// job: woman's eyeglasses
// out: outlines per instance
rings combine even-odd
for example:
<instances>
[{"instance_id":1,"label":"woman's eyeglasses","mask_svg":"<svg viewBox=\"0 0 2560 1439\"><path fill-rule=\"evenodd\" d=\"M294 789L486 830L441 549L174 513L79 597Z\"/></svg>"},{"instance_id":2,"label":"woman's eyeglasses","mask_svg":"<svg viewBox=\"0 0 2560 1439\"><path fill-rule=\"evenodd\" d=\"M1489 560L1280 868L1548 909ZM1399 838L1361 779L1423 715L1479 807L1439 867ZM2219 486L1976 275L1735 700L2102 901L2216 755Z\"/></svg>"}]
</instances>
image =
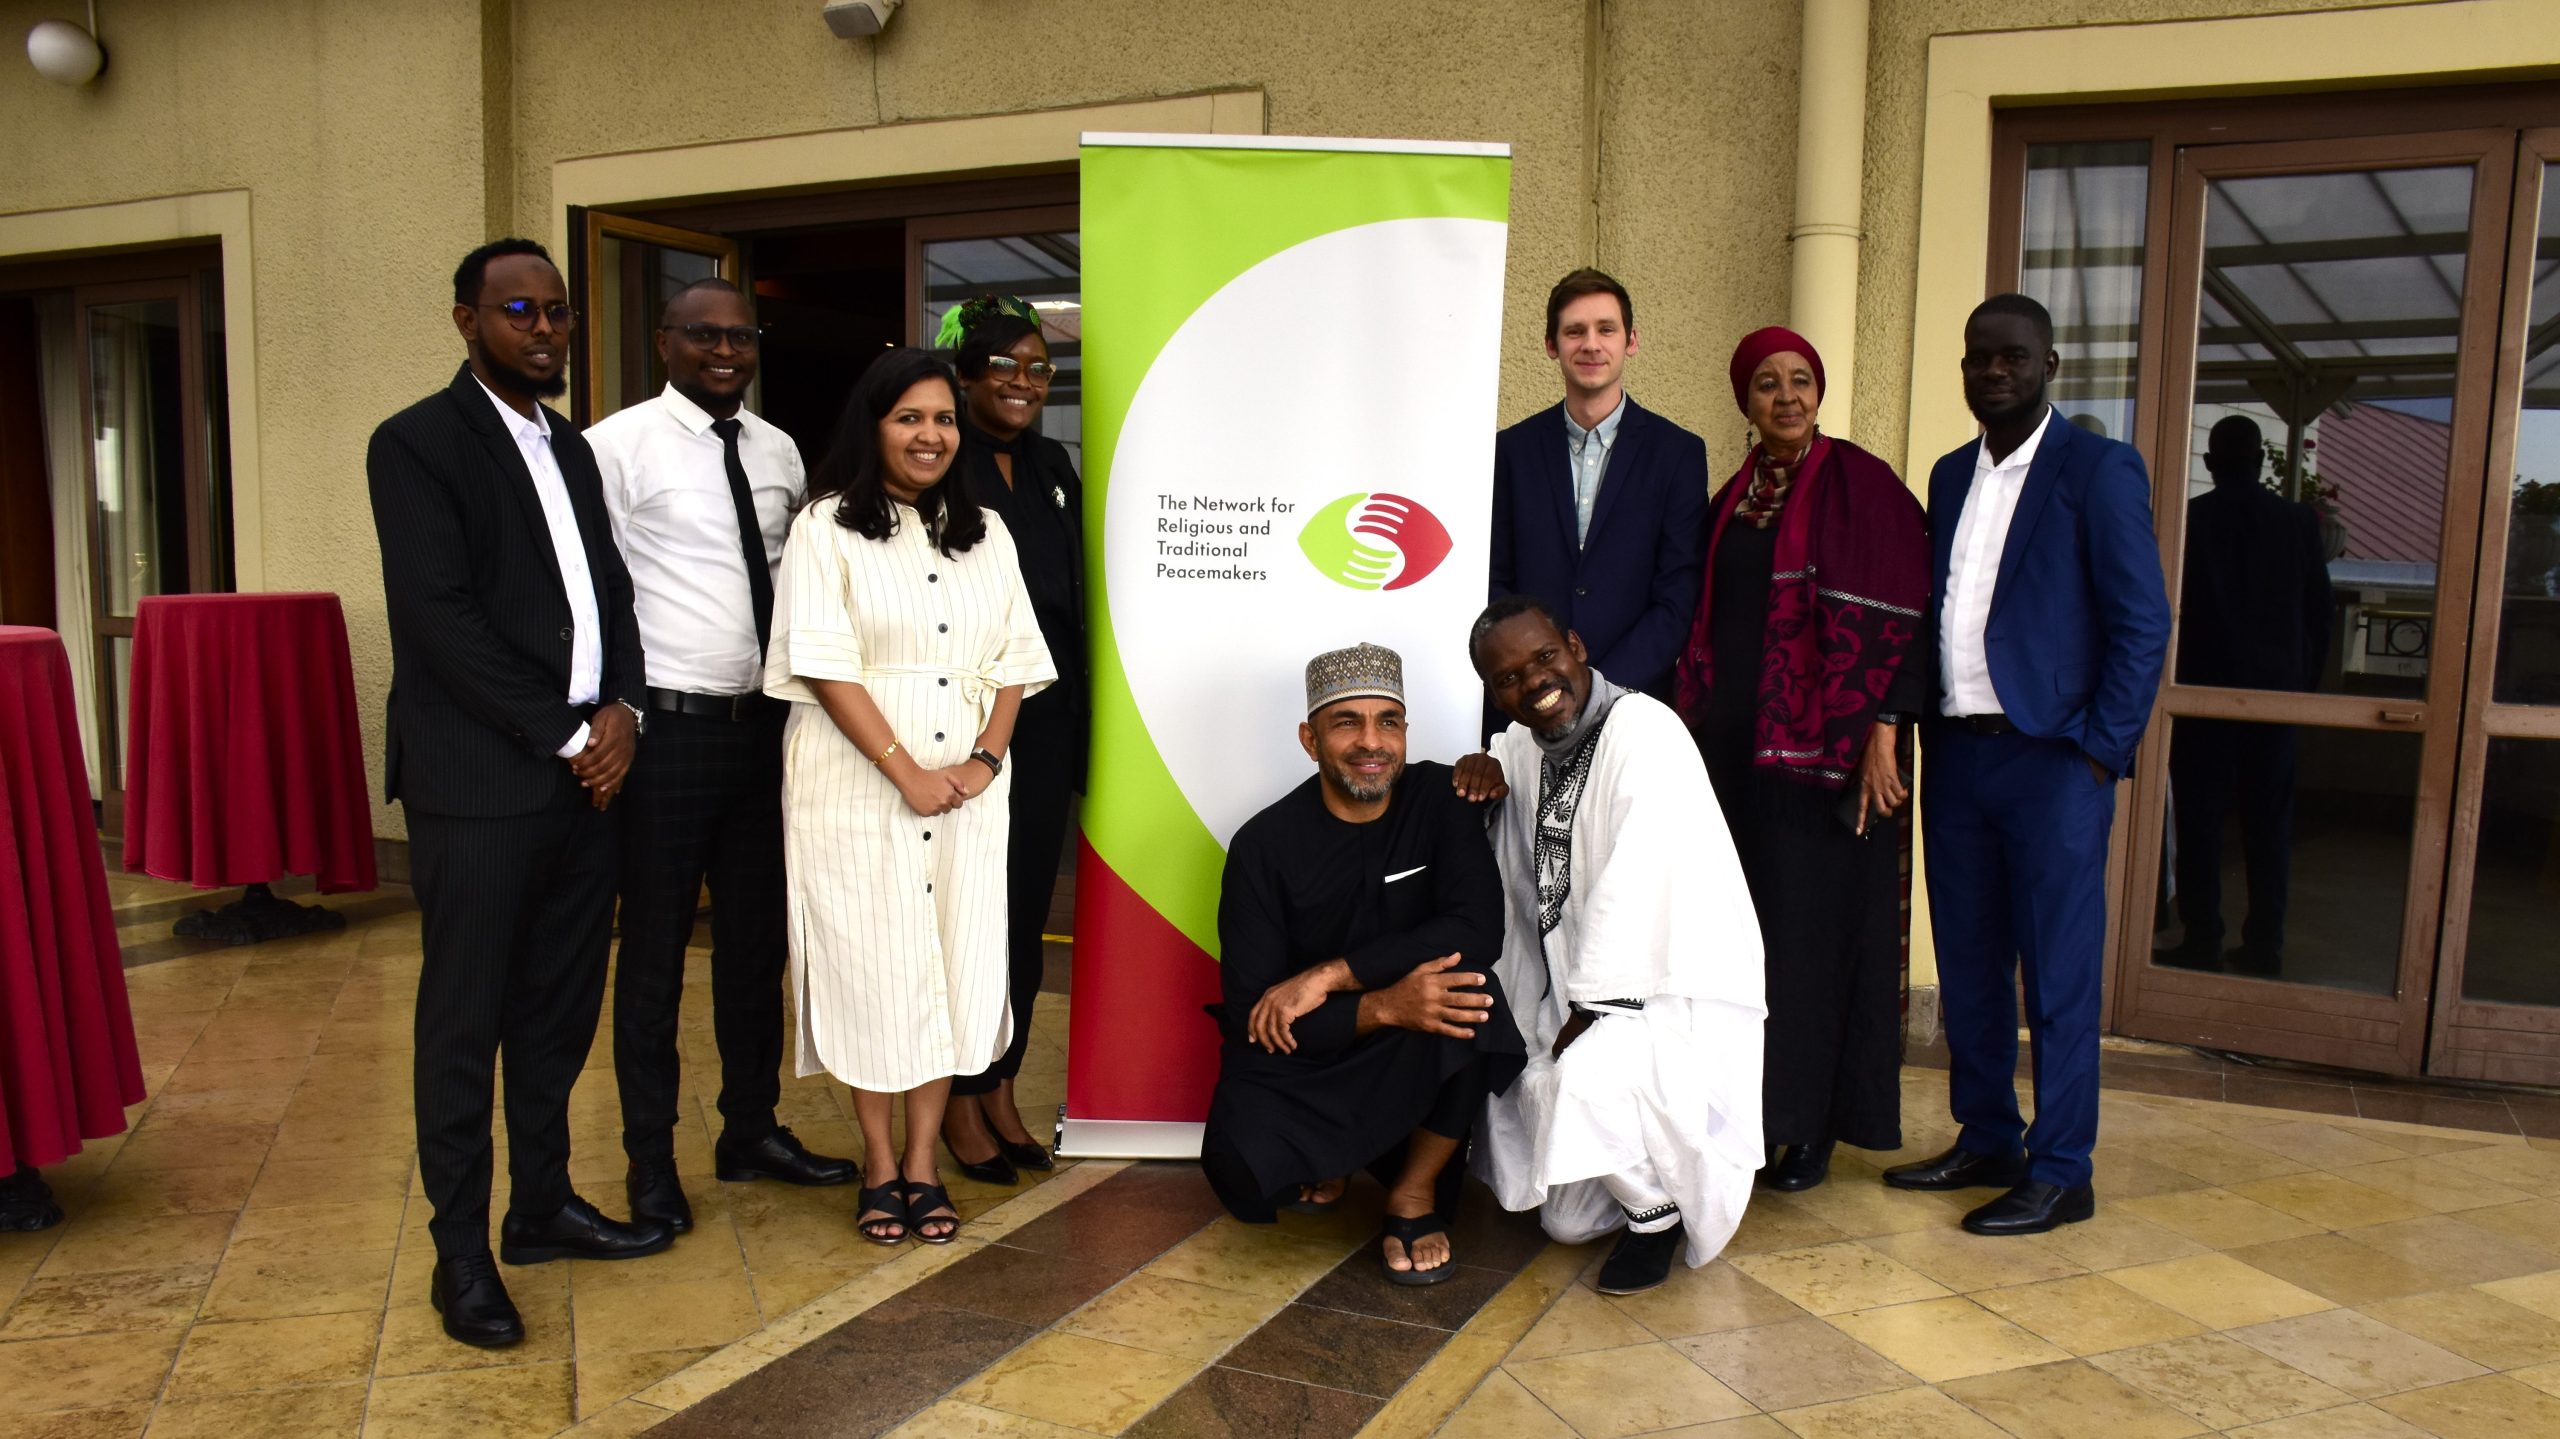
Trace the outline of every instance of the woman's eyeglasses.
<instances>
[{"instance_id":1,"label":"woman's eyeglasses","mask_svg":"<svg viewBox=\"0 0 2560 1439\"><path fill-rule=\"evenodd\" d=\"M1021 376L1036 384L1047 385L1057 373L1057 367L1048 361L1035 361L1027 365L1009 356L991 356L986 361L986 371L1000 381L1011 381Z\"/></svg>"}]
</instances>

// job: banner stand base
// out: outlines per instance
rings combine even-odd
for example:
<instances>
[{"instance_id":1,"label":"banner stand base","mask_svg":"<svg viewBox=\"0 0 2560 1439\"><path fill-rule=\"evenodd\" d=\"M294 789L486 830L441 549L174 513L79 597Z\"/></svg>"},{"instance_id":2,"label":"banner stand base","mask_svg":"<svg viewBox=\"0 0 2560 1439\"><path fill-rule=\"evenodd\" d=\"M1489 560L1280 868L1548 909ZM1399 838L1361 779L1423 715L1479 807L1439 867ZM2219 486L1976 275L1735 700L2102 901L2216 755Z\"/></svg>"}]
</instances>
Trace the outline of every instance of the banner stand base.
<instances>
[{"instance_id":1,"label":"banner stand base","mask_svg":"<svg viewBox=\"0 0 2560 1439\"><path fill-rule=\"evenodd\" d=\"M1060 1158L1079 1159L1198 1160L1205 1125L1195 1122L1080 1119L1061 1116L1054 1150Z\"/></svg>"}]
</instances>

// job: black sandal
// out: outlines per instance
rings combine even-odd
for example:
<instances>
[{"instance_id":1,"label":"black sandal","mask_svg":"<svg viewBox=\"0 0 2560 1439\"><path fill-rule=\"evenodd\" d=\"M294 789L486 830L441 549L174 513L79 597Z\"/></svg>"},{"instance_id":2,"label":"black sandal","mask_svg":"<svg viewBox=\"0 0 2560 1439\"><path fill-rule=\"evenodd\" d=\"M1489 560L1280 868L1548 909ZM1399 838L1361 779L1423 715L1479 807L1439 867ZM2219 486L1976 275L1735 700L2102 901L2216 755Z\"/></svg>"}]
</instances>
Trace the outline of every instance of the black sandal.
<instances>
[{"instance_id":1,"label":"black sandal","mask_svg":"<svg viewBox=\"0 0 2560 1439\"><path fill-rule=\"evenodd\" d=\"M909 1214L908 1231L920 1242L939 1245L952 1243L957 1237L961 1220L944 1186L904 1180L903 1189ZM923 1225L944 1223L952 1227L940 1235L925 1232ZM936 1209L948 1210L948 1215L929 1213Z\"/></svg>"},{"instance_id":2,"label":"black sandal","mask_svg":"<svg viewBox=\"0 0 2560 1439\"><path fill-rule=\"evenodd\" d=\"M894 1178L884 1184L861 1188L858 1198L858 1215L877 1214L876 1218L857 1218L857 1229L867 1241L886 1247L893 1247L903 1243L913 1231L913 1223L902 1180ZM874 1231L889 1225L898 1226L896 1235L886 1235Z\"/></svg>"},{"instance_id":3,"label":"black sandal","mask_svg":"<svg viewBox=\"0 0 2560 1439\"><path fill-rule=\"evenodd\" d=\"M1448 1225L1435 1213L1415 1217L1385 1216L1382 1237L1395 1239L1404 1246L1409 1265L1414 1263L1414 1245L1420 1238L1448 1234ZM1398 1270L1388 1264L1381 1247L1380 1260L1387 1281L1401 1286L1418 1287L1438 1284L1454 1276L1456 1261L1454 1255L1436 1267L1428 1270L1413 1268Z\"/></svg>"}]
</instances>

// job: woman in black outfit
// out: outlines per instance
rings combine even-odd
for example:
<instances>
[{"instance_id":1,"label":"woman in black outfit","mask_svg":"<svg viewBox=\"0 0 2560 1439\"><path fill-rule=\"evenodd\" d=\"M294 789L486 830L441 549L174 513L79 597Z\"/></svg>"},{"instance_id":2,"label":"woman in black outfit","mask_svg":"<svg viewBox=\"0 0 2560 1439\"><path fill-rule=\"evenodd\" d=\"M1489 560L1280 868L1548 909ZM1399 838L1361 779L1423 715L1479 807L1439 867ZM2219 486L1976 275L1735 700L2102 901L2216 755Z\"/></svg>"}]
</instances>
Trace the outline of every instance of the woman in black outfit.
<instances>
[{"instance_id":1,"label":"woman in black outfit","mask_svg":"<svg viewBox=\"0 0 2560 1439\"><path fill-rule=\"evenodd\" d=\"M1756 439L1738 472L1712 501L1705 590L1678 673L1678 704L1696 736L1749 883L1764 940L1768 1010L1764 1068L1764 1142L1789 1152L1762 1173L1769 1188L1799 1191L1822 1183L1837 1141L1876 1151L1899 1148L1899 900L1896 810L1908 796L1898 761L1900 722L1924 706L1929 678L1922 625L1931 563L1925 516L1915 497L1884 461L1816 427L1824 369L1810 342L1773 327L1746 336L1733 357L1729 377Z\"/></svg>"},{"instance_id":2,"label":"woman in black outfit","mask_svg":"<svg viewBox=\"0 0 2560 1439\"><path fill-rule=\"evenodd\" d=\"M1021 303L988 296L964 304L955 367L962 381L960 469L979 505L1001 517L1013 539L1037 621L1057 669L1058 682L1023 701L1007 760L1014 773L1008 863L1010 989L1014 1028L1010 1046L987 1071L955 1079L941 1132L963 1174L982 1182L1012 1184L1018 1167L1046 1171L1054 1165L1048 1148L1029 1131L1016 1106L1015 1087L1043 974L1043 937L1074 796L1083 787L1089 714L1082 590L1081 481L1063 445L1037 431L1054 370L1038 323Z\"/></svg>"}]
</instances>

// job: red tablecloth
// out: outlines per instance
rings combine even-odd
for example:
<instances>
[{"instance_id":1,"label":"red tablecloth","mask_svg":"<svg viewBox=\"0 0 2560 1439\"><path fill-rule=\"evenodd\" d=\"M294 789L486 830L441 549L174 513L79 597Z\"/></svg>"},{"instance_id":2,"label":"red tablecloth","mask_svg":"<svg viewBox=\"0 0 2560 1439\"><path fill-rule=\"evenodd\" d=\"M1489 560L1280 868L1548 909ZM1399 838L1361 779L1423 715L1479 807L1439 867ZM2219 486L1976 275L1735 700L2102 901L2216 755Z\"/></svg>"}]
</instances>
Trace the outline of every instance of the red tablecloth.
<instances>
[{"instance_id":1,"label":"red tablecloth","mask_svg":"<svg viewBox=\"0 0 2560 1439\"><path fill-rule=\"evenodd\" d=\"M376 884L372 829L344 618L333 593L155 596L139 603L131 660L124 868L207 889L269 882L289 874L313 874L322 893L372 889Z\"/></svg>"},{"instance_id":2,"label":"red tablecloth","mask_svg":"<svg viewBox=\"0 0 2560 1439\"><path fill-rule=\"evenodd\" d=\"M124 1107L145 1097L64 648L53 631L0 625L0 1176L20 1165L47 1166L79 1151L83 1139L113 1135L125 1129Z\"/></svg>"}]
</instances>

